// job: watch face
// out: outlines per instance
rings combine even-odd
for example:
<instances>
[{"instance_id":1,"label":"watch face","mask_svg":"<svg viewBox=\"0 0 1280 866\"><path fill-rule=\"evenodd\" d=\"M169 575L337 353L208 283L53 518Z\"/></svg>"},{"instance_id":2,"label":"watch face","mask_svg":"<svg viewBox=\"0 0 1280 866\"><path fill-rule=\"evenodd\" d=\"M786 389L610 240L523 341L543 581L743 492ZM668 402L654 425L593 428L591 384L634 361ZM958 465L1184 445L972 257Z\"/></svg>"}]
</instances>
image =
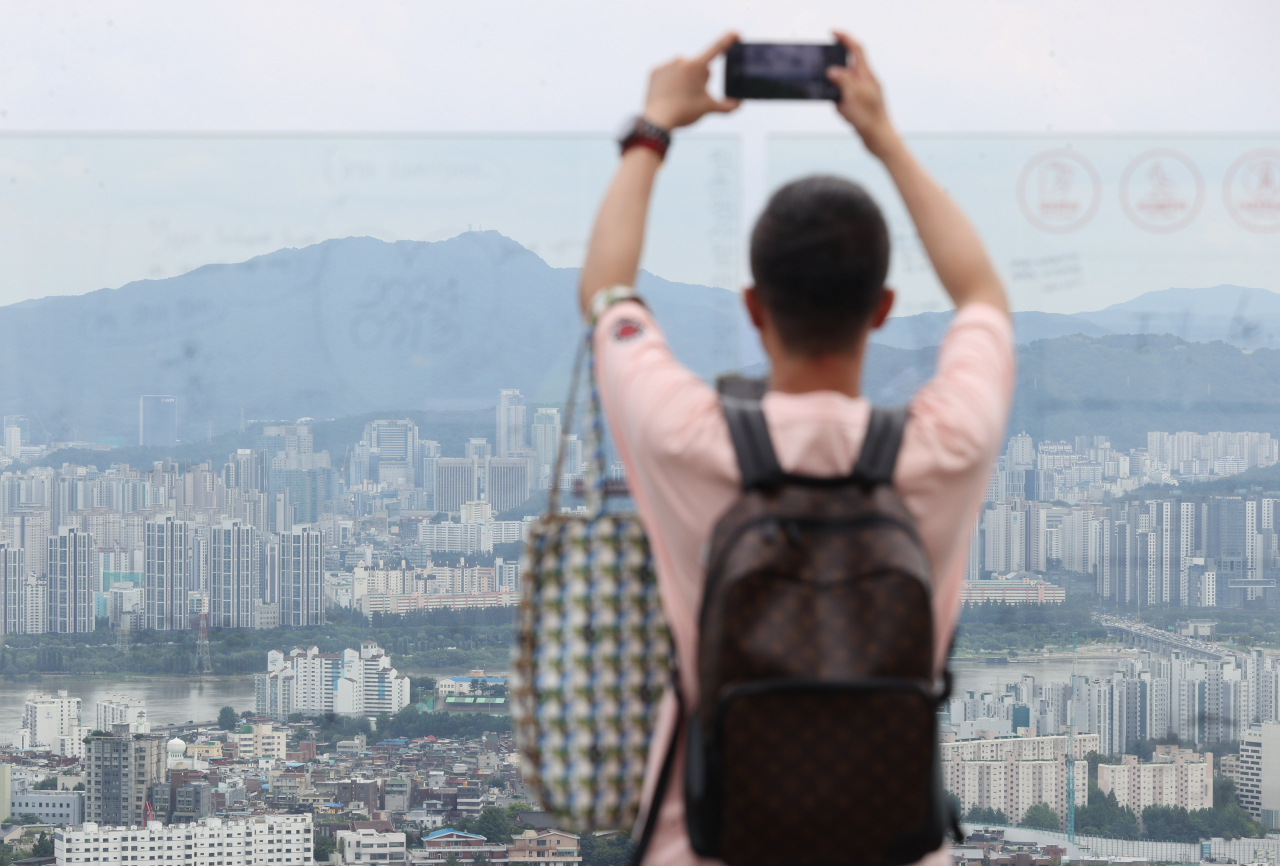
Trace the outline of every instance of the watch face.
<instances>
[{"instance_id":1,"label":"watch face","mask_svg":"<svg viewBox=\"0 0 1280 866\"><path fill-rule=\"evenodd\" d=\"M640 124L641 117L637 116L632 116L626 120L619 131L617 138L618 142L623 142L635 132L636 132Z\"/></svg>"}]
</instances>

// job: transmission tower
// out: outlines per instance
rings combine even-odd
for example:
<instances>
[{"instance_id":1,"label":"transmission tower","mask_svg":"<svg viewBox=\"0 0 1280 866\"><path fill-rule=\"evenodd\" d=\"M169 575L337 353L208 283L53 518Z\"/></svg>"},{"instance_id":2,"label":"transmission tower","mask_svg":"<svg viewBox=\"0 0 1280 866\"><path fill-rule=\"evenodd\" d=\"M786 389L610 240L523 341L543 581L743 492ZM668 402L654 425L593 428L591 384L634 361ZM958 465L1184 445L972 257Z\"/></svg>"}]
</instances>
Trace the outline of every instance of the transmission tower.
<instances>
[{"instance_id":1,"label":"transmission tower","mask_svg":"<svg viewBox=\"0 0 1280 866\"><path fill-rule=\"evenodd\" d=\"M1075 692L1076 684L1076 658L1078 650L1078 631L1073 636L1073 647L1071 689L1071 701L1069 711L1068 734L1066 764L1067 833L1068 843L1075 844L1075 743L1076 725L1075 714L1076 696Z\"/></svg>"},{"instance_id":2,"label":"transmission tower","mask_svg":"<svg viewBox=\"0 0 1280 866\"><path fill-rule=\"evenodd\" d=\"M119 626L116 628L116 649L123 654L127 654L130 650L130 639L128 629L122 616Z\"/></svg>"},{"instance_id":3,"label":"transmission tower","mask_svg":"<svg viewBox=\"0 0 1280 866\"><path fill-rule=\"evenodd\" d=\"M198 614L199 625L196 660L196 667L198 672L204 674L212 674L212 669L207 630L207 612L202 611Z\"/></svg>"}]
</instances>

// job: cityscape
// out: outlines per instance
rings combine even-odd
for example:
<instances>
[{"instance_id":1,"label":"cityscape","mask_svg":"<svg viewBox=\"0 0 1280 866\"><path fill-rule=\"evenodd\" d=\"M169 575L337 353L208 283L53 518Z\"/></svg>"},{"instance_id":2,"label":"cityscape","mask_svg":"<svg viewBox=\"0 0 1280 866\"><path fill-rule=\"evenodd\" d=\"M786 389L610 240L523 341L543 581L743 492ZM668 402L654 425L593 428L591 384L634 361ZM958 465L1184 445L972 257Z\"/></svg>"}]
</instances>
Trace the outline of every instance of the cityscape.
<instances>
[{"instance_id":1,"label":"cityscape","mask_svg":"<svg viewBox=\"0 0 1280 866\"><path fill-rule=\"evenodd\" d=\"M738 4L730 21L692 4L125 4L7 9L0 99L0 866L696 866L721 862L694 854L719 829L721 854L734 863L885 866L879 819L924 807L945 822L943 847L912 866L1280 866L1280 143L1275 131L1275 7L1252 0L1208 12L1175 0L1156 11L1121 4ZM948 455L920 486L959 515L878 510L916 532L934 628L935 682L855 680L847 656L858 628L826 628L822 594L812 618L790 617L787 597L738 609L796 648L774 653L792 666L715 692L708 684L704 599L720 531L693 544L662 539L646 490L701 533L720 471L666 479L596 418L626 390L580 309L594 319L630 286L657 323L599 336L649 351L655 333L690 377L775 377L779 390L857 393L877 407L907 406L937 372L984 341L1003 343L1003 319L968 319L964 340L947 340L956 306L981 301L1010 311L1009 413L963 459L995 459L984 487L969 471L964 502L947 501ZM855 182L877 205L889 317L855 342L856 379L795 376L830 359L789 357L754 231L776 189L826 174ZM730 62L701 51L723 26L748 40L844 45L854 77L884 79L885 120L906 148L888 147L839 103L721 101ZM667 129L649 99L665 73L691 67L718 108L692 128ZM670 672L664 648L617 652L629 603L614 576L657 577L643 619L682 662ZM619 219L637 156L613 132L626 115L644 151L646 209L638 225ZM914 628L889 628L856 652L883 672L922 646ZM877 597L880 611L899 604L873 584L896 567L831 565L833 589ZM980 244L944 242L942 202L957 204ZM643 248L602 269L613 230L643 231ZM882 688L918 691L929 702L914 727ZM970 437L947 411L936 412L935 452ZM782 713L812 706L832 722L821 737ZM600 671L663 667L599 689ZM683 397L642 420L682 425ZM613 817L576 823L586 791ZM905 780L936 768L928 805ZM820 679L841 701L804 701ZM911 174L937 181L926 209ZM803 543L792 525L761 543ZM600 597L570 600L575 580Z\"/></svg>"}]
</instances>

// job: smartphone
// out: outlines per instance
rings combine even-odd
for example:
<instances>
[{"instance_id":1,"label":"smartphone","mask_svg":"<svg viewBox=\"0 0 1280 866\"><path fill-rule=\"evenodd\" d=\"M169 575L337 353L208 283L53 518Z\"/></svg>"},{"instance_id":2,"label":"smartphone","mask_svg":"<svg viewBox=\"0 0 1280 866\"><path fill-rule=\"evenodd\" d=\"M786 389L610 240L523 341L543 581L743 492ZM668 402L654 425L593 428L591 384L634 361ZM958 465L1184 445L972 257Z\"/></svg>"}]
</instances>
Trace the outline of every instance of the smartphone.
<instances>
[{"instance_id":1,"label":"smartphone","mask_svg":"<svg viewBox=\"0 0 1280 866\"><path fill-rule=\"evenodd\" d=\"M840 44L739 43L733 45L725 55L725 97L739 99L782 99L839 100L839 89L826 78L826 69L831 66L847 66L847 50Z\"/></svg>"}]
</instances>

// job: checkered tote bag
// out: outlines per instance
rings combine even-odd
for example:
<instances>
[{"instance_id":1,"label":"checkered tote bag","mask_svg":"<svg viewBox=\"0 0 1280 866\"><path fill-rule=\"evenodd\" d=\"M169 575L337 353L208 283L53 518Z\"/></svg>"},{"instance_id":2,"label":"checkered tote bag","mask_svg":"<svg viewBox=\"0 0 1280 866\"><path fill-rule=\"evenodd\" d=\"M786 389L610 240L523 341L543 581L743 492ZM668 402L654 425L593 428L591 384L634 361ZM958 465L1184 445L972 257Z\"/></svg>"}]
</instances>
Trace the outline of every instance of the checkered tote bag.
<instances>
[{"instance_id":1,"label":"checkered tote bag","mask_svg":"<svg viewBox=\"0 0 1280 866\"><path fill-rule=\"evenodd\" d=\"M569 431L581 370L585 362L589 380L586 514L558 514L557 491L566 446L562 436L546 515L531 527L521 566L522 594L513 663L512 708L524 782L563 826L582 831L631 828L639 808L645 767L659 700L671 679L672 643L662 611L647 536L637 515L606 512L603 430L589 332L575 364L564 430Z\"/></svg>"}]
</instances>

